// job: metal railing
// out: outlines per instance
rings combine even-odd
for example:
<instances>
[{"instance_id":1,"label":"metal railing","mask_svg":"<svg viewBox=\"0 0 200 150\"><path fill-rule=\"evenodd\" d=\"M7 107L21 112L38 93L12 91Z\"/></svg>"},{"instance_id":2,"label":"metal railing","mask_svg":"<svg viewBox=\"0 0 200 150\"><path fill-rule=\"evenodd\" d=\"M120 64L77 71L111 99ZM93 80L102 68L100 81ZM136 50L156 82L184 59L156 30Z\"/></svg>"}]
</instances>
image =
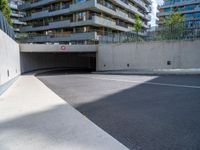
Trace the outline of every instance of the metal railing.
<instances>
[{"instance_id":1,"label":"metal railing","mask_svg":"<svg viewBox=\"0 0 200 150\"><path fill-rule=\"evenodd\" d=\"M14 31L13 30L11 26L10 26L1 12L0 10L0 29L6 33L12 38L14 39L15 37Z\"/></svg>"},{"instance_id":2,"label":"metal railing","mask_svg":"<svg viewBox=\"0 0 200 150\"><path fill-rule=\"evenodd\" d=\"M106 43L129 43L133 42L152 41L173 40L183 40L200 39L200 23L198 26L197 24L189 27L185 24L179 24L179 25L164 27L158 27L153 30L150 30L145 33L147 34L138 34L135 32L130 32L112 33L108 33L99 37L99 43L105 44Z\"/></svg>"},{"instance_id":3,"label":"metal railing","mask_svg":"<svg viewBox=\"0 0 200 150\"><path fill-rule=\"evenodd\" d=\"M174 26L165 26L153 29L149 29L148 31L143 31L141 30L138 34L135 32L120 32L114 33L109 31L97 30L92 30L85 32L78 31L75 33L71 31L60 33L50 33L46 35L44 34L31 34L23 33L19 34L19 38L18 39L19 41L24 43L29 42L29 44L32 39L41 39L38 41L46 43L47 41L51 43L69 42L71 37L74 35L80 34L80 37L82 33L83 35L83 40L86 39L93 41L95 41L96 44L100 43L129 43L134 42L151 41L172 40L185 40L196 39L200 39L200 24L197 23L199 22L190 22L186 23L182 23ZM96 34L95 39L92 35L92 39L89 39L88 35L84 35L90 32L95 32ZM59 39L53 39L58 37L60 38L64 38L60 41L57 40ZM81 40L82 39L78 36L77 40ZM70 41L74 41L77 39L73 39Z\"/></svg>"}]
</instances>

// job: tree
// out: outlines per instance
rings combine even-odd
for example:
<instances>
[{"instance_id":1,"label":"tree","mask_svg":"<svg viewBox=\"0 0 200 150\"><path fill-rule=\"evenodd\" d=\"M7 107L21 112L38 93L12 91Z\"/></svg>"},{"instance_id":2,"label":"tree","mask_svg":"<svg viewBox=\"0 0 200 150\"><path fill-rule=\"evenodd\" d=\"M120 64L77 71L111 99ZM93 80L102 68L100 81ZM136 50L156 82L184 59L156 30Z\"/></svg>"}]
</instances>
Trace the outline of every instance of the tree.
<instances>
[{"instance_id":1,"label":"tree","mask_svg":"<svg viewBox=\"0 0 200 150\"><path fill-rule=\"evenodd\" d=\"M163 34L165 38L175 39L180 38L183 36L184 26L184 18L181 14L177 13L172 13L174 14L171 14L167 17L166 17L164 21L163 32L165 34Z\"/></svg>"},{"instance_id":2,"label":"tree","mask_svg":"<svg viewBox=\"0 0 200 150\"><path fill-rule=\"evenodd\" d=\"M0 0L0 11L2 12L6 19L9 24L12 25L12 21L10 17L11 15L11 10L8 4L8 0Z\"/></svg>"},{"instance_id":3,"label":"tree","mask_svg":"<svg viewBox=\"0 0 200 150\"><path fill-rule=\"evenodd\" d=\"M174 14L170 14L164 21L164 24L167 26L173 26L178 25L183 23L184 19L184 18L181 14L177 13L172 13Z\"/></svg>"},{"instance_id":4,"label":"tree","mask_svg":"<svg viewBox=\"0 0 200 150\"><path fill-rule=\"evenodd\" d=\"M141 30L142 26L142 22L139 15L137 14L135 14L135 19L134 30L137 34L137 41L138 39L139 31Z\"/></svg>"}]
</instances>

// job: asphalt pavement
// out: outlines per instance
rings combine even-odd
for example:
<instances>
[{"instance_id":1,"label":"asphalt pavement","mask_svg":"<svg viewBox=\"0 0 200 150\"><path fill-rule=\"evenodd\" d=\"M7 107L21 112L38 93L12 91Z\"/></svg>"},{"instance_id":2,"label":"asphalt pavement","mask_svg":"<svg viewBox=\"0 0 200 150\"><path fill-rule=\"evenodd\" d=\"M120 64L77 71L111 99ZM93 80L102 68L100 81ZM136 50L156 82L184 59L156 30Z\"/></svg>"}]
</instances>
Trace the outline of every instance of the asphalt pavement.
<instances>
[{"instance_id":1,"label":"asphalt pavement","mask_svg":"<svg viewBox=\"0 0 200 150\"><path fill-rule=\"evenodd\" d=\"M176 75L172 76L134 75L106 75L86 74L61 72L41 74L37 77L58 95L69 103L93 122L105 131L132 150L200 150L200 76L180 76Z\"/></svg>"}]
</instances>

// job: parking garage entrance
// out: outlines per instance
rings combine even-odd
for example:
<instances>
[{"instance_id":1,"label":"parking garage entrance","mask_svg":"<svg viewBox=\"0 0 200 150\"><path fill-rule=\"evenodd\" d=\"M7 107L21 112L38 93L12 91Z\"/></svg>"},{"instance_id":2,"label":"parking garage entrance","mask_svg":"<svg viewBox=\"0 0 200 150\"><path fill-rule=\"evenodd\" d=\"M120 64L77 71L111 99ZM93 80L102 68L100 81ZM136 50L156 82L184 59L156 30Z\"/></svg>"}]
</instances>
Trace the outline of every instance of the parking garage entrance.
<instances>
[{"instance_id":1,"label":"parking garage entrance","mask_svg":"<svg viewBox=\"0 0 200 150\"><path fill-rule=\"evenodd\" d=\"M88 72L95 71L96 69L96 52L75 52L77 53L71 52L66 53L54 52L22 52L20 53L21 61L21 69L22 73L38 70L45 69L61 69L61 68L73 70L88 71Z\"/></svg>"}]
</instances>

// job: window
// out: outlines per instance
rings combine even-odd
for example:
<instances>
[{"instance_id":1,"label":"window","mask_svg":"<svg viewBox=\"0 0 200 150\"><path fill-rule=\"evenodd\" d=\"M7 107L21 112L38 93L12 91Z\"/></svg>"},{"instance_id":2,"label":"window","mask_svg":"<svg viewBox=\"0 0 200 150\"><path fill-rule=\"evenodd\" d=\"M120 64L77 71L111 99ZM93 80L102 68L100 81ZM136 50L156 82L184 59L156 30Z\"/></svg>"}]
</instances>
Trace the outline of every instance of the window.
<instances>
[{"instance_id":1,"label":"window","mask_svg":"<svg viewBox=\"0 0 200 150\"><path fill-rule=\"evenodd\" d=\"M86 20L86 12L80 12L79 14L78 12L76 16L77 20L78 21L82 21Z\"/></svg>"}]
</instances>

